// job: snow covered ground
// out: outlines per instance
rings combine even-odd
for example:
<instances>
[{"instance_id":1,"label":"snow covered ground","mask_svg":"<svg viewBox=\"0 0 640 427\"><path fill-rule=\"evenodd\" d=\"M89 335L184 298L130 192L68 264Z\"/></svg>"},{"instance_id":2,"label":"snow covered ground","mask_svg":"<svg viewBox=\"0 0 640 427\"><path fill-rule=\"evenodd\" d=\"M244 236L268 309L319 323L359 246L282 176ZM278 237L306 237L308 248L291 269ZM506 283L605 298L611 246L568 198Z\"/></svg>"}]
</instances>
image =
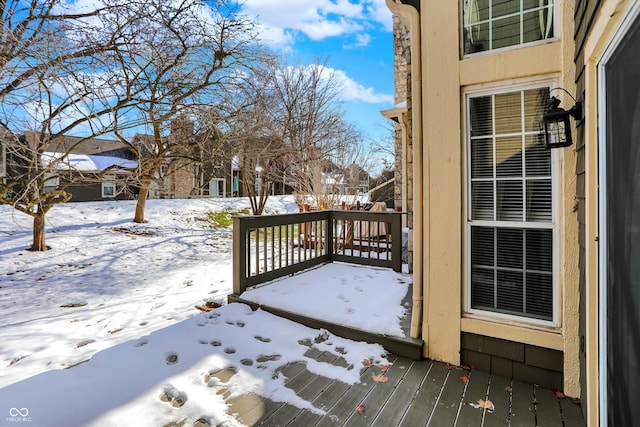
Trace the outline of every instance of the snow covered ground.
<instances>
[{"instance_id":1,"label":"snow covered ground","mask_svg":"<svg viewBox=\"0 0 640 427\"><path fill-rule=\"evenodd\" d=\"M258 395L320 412L288 390L278 369L293 361L303 361L311 372L348 382L358 382L360 363L367 358L381 364L386 363L382 347L341 339L238 304L227 305L204 314L195 308L210 302L224 303L232 287L231 228L212 228L206 214L227 209L236 211L249 207L248 199L201 199L197 200L152 200L147 203L147 224L132 224L135 201L70 203L55 207L47 216L47 243L53 249L39 253L26 251L31 242L31 218L5 206L0 206L0 426L30 421L32 425L56 426L91 425L162 425L183 419L190 426L200 418L210 425L238 425L238 421L227 412L228 399L239 396ZM367 298L358 298L326 288L325 297L349 306L339 306L348 322L367 316ZM310 346L338 354L348 361L348 368L338 368L304 356ZM271 197L267 206L268 213L297 211L292 197ZM384 324L397 322L398 313L389 309L389 317L376 320ZM326 304L328 311L336 312L336 305Z\"/></svg>"}]
</instances>

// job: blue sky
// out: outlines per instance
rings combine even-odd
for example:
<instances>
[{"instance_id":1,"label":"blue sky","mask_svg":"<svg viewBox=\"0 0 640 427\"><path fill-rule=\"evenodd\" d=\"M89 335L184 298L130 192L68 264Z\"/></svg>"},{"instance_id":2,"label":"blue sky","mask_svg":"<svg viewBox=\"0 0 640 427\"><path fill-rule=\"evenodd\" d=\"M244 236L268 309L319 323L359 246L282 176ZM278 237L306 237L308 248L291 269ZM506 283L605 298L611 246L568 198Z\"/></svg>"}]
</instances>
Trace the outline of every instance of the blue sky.
<instances>
[{"instance_id":1,"label":"blue sky","mask_svg":"<svg viewBox=\"0 0 640 427\"><path fill-rule=\"evenodd\" d=\"M334 69L343 81L344 106L347 112L347 120L355 124L368 137L374 139L389 138L389 126L381 115L380 110L391 108L393 104L393 53L392 16L383 0L244 0L243 12L254 19L260 26L261 38L274 50L287 55L289 64L308 63L319 57L328 57L327 67Z\"/></svg>"}]
</instances>

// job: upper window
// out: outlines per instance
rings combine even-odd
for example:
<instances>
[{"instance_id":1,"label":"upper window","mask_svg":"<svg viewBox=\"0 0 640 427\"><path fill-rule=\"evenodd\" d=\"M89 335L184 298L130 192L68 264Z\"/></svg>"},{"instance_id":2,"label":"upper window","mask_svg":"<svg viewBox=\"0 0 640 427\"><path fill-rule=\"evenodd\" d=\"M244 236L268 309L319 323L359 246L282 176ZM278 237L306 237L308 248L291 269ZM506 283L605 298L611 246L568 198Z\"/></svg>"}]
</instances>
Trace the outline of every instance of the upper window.
<instances>
[{"instance_id":1,"label":"upper window","mask_svg":"<svg viewBox=\"0 0 640 427\"><path fill-rule=\"evenodd\" d=\"M464 54L468 54L524 44L553 37L553 0L463 0L464 4L463 13L463 30Z\"/></svg>"},{"instance_id":2,"label":"upper window","mask_svg":"<svg viewBox=\"0 0 640 427\"><path fill-rule=\"evenodd\" d=\"M467 233L470 244L469 308L553 322L555 293L553 259L554 244L553 201L553 181L551 153L538 143L539 124L549 95L549 89L547 87L470 97L467 104L469 121L468 146L469 161L468 188L469 212Z\"/></svg>"},{"instance_id":3,"label":"upper window","mask_svg":"<svg viewBox=\"0 0 640 427\"><path fill-rule=\"evenodd\" d=\"M116 196L116 184L113 177L106 177L105 181L102 182L102 197L105 198L112 198Z\"/></svg>"}]
</instances>

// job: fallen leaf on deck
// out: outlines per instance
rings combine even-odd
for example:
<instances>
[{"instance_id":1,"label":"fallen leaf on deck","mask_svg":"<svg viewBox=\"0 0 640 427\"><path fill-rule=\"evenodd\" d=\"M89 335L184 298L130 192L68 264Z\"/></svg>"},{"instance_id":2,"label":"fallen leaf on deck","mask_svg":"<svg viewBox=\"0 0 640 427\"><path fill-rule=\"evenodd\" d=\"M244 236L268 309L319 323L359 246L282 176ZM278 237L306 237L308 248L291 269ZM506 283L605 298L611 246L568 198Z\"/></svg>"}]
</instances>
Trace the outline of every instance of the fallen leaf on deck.
<instances>
[{"instance_id":1,"label":"fallen leaf on deck","mask_svg":"<svg viewBox=\"0 0 640 427\"><path fill-rule=\"evenodd\" d=\"M379 375L372 375L372 379L377 383L385 383L388 381L388 377L385 376L381 374L377 374Z\"/></svg>"},{"instance_id":2,"label":"fallen leaf on deck","mask_svg":"<svg viewBox=\"0 0 640 427\"><path fill-rule=\"evenodd\" d=\"M508 386L506 388L505 386L505 391L508 393L512 393L512 387Z\"/></svg>"},{"instance_id":3,"label":"fallen leaf on deck","mask_svg":"<svg viewBox=\"0 0 640 427\"><path fill-rule=\"evenodd\" d=\"M373 365L373 360L371 359L365 359L365 361L364 359L362 363L363 365L363 366L367 367Z\"/></svg>"},{"instance_id":4,"label":"fallen leaf on deck","mask_svg":"<svg viewBox=\"0 0 640 427\"><path fill-rule=\"evenodd\" d=\"M558 390L552 390L552 393L559 399L563 399L567 396L564 393Z\"/></svg>"},{"instance_id":5,"label":"fallen leaf on deck","mask_svg":"<svg viewBox=\"0 0 640 427\"><path fill-rule=\"evenodd\" d=\"M447 369L447 370L451 370L452 369L452 365L451 365L447 363L446 365Z\"/></svg>"},{"instance_id":6,"label":"fallen leaf on deck","mask_svg":"<svg viewBox=\"0 0 640 427\"><path fill-rule=\"evenodd\" d=\"M463 383L467 384L469 380L468 376L460 376L459 378Z\"/></svg>"},{"instance_id":7,"label":"fallen leaf on deck","mask_svg":"<svg viewBox=\"0 0 640 427\"><path fill-rule=\"evenodd\" d=\"M380 365L379 368L380 368L382 372L387 372L389 368L389 365Z\"/></svg>"},{"instance_id":8,"label":"fallen leaf on deck","mask_svg":"<svg viewBox=\"0 0 640 427\"><path fill-rule=\"evenodd\" d=\"M365 406L361 404L357 407L356 412L359 414L363 414L365 410Z\"/></svg>"},{"instance_id":9,"label":"fallen leaf on deck","mask_svg":"<svg viewBox=\"0 0 640 427\"><path fill-rule=\"evenodd\" d=\"M468 371L470 371L474 369L474 366L472 365L462 365L462 369Z\"/></svg>"},{"instance_id":10,"label":"fallen leaf on deck","mask_svg":"<svg viewBox=\"0 0 640 427\"><path fill-rule=\"evenodd\" d=\"M484 409L486 409L489 411L494 411L494 404L489 400L484 400L480 399L478 402L479 406Z\"/></svg>"}]
</instances>

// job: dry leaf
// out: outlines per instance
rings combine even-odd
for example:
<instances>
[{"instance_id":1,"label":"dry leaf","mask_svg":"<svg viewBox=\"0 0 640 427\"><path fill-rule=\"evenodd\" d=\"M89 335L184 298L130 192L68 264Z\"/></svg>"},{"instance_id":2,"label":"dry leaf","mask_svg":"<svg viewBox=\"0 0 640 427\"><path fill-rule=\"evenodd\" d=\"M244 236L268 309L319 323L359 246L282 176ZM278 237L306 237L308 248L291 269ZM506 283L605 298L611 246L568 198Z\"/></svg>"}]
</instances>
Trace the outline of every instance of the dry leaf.
<instances>
[{"instance_id":1,"label":"dry leaf","mask_svg":"<svg viewBox=\"0 0 640 427\"><path fill-rule=\"evenodd\" d=\"M447 370L451 370L452 368L452 364L451 366L448 362L446 365Z\"/></svg>"},{"instance_id":2,"label":"dry leaf","mask_svg":"<svg viewBox=\"0 0 640 427\"><path fill-rule=\"evenodd\" d=\"M380 368L382 372L387 372L389 368L389 365L380 365L379 368Z\"/></svg>"},{"instance_id":3,"label":"dry leaf","mask_svg":"<svg viewBox=\"0 0 640 427\"><path fill-rule=\"evenodd\" d=\"M494 411L494 406L492 402L493 401L487 400L486 401L481 399L478 402L479 407L483 409L485 409L489 411Z\"/></svg>"},{"instance_id":4,"label":"dry leaf","mask_svg":"<svg viewBox=\"0 0 640 427\"><path fill-rule=\"evenodd\" d=\"M463 383L467 384L469 380L468 376L463 376L465 375L459 377L459 378Z\"/></svg>"},{"instance_id":5,"label":"dry leaf","mask_svg":"<svg viewBox=\"0 0 640 427\"><path fill-rule=\"evenodd\" d=\"M567 396L564 393L558 390L552 390L552 393L559 399L563 399Z\"/></svg>"},{"instance_id":6,"label":"dry leaf","mask_svg":"<svg viewBox=\"0 0 640 427\"><path fill-rule=\"evenodd\" d=\"M388 381L388 377L385 376L381 374L377 375L372 375L374 382L379 383L385 383Z\"/></svg>"},{"instance_id":7,"label":"dry leaf","mask_svg":"<svg viewBox=\"0 0 640 427\"><path fill-rule=\"evenodd\" d=\"M461 366L463 370L470 371L474 369L474 366L472 365L463 365Z\"/></svg>"},{"instance_id":8,"label":"dry leaf","mask_svg":"<svg viewBox=\"0 0 640 427\"><path fill-rule=\"evenodd\" d=\"M361 404L357 407L356 412L359 414L363 414L365 410L365 406Z\"/></svg>"},{"instance_id":9,"label":"dry leaf","mask_svg":"<svg viewBox=\"0 0 640 427\"><path fill-rule=\"evenodd\" d=\"M505 386L505 391L508 393L512 393L512 387L508 386L506 388Z\"/></svg>"},{"instance_id":10,"label":"dry leaf","mask_svg":"<svg viewBox=\"0 0 640 427\"><path fill-rule=\"evenodd\" d=\"M373 365L373 360L371 359L366 359L364 360L363 360L362 364L366 367Z\"/></svg>"}]
</instances>

